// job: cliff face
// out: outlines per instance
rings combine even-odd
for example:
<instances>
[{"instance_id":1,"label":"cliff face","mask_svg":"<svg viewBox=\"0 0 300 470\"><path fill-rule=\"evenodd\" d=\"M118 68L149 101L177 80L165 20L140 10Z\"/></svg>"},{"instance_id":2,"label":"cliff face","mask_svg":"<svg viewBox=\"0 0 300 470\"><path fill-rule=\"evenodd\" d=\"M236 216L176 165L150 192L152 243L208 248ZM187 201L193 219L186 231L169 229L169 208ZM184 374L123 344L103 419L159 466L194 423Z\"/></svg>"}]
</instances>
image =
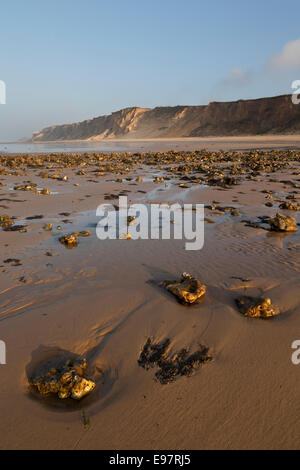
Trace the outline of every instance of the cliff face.
<instances>
[{"instance_id":1,"label":"cliff face","mask_svg":"<svg viewBox=\"0 0 300 470\"><path fill-rule=\"evenodd\" d=\"M108 115L98 117L94 119L72 124L49 127L33 134L32 141L74 140L97 140L113 138L126 138L130 139L192 137L223 136L233 136L267 134L287 134L300 133L300 107L292 103L290 94L277 97L252 100L242 100L235 102L213 102L206 106L192 106L158 107L152 109L132 107L121 110Z\"/></svg>"}]
</instances>

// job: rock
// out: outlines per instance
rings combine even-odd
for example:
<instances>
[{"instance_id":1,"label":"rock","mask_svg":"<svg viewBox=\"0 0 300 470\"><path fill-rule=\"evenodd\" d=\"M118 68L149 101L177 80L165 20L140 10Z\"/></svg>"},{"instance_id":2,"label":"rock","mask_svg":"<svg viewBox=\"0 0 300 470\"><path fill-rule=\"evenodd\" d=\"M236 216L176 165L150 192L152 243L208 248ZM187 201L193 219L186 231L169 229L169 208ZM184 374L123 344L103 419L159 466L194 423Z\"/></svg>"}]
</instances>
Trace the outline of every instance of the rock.
<instances>
[{"instance_id":1,"label":"rock","mask_svg":"<svg viewBox=\"0 0 300 470\"><path fill-rule=\"evenodd\" d=\"M92 391L95 387L95 382L84 377L83 378L87 365L85 358L77 361L68 361L63 368L53 368L51 369L43 375L34 378L29 381L30 385L36 389L43 396L56 395L61 399L71 398L77 400L81 399Z\"/></svg>"},{"instance_id":2,"label":"rock","mask_svg":"<svg viewBox=\"0 0 300 470\"><path fill-rule=\"evenodd\" d=\"M234 216L239 216L240 214L238 210L236 209L235 209L231 211L231 215Z\"/></svg>"},{"instance_id":3,"label":"rock","mask_svg":"<svg viewBox=\"0 0 300 470\"><path fill-rule=\"evenodd\" d=\"M205 216L204 221L205 222L210 224L214 224L215 222L213 219L207 218Z\"/></svg>"},{"instance_id":4,"label":"rock","mask_svg":"<svg viewBox=\"0 0 300 470\"><path fill-rule=\"evenodd\" d=\"M67 234L59 238L59 241L67 247L69 248L73 248L77 246L78 244L78 237L77 233L70 233L72 234Z\"/></svg>"},{"instance_id":5,"label":"rock","mask_svg":"<svg viewBox=\"0 0 300 470\"><path fill-rule=\"evenodd\" d=\"M300 204L299 206L296 202L286 201L279 205L279 207L282 209L287 210L299 211L300 209Z\"/></svg>"},{"instance_id":6,"label":"rock","mask_svg":"<svg viewBox=\"0 0 300 470\"><path fill-rule=\"evenodd\" d=\"M59 181L65 181L65 183L68 179L68 177L66 176L62 176L58 174L54 174L47 176L52 179L55 179Z\"/></svg>"},{"instance_id":7,"label":"rock","mask_svg":"<svg viewBox=\"0 0 300 470\"><path fill-rule=\"evenodd\" d=\"M78 236L85 237L90 236L90 232L88 231L82 231L78 232L74 232L70 234L67 234L59 238L59 241L63 244L68 248L72 248L77 247L78 243Z\"/></svg>"},{"instance_id":8,"label":"rock","mask_svg":"<svg viewBox=\"0 0 300 470\"><path fill-rule=\"evenodd\" d=\"M86 237L90 236L91 233L88 231L82 231L78 232L74 232L79 236L84 237Z\"/></svg>"},{"instance_id":9,"label":"rock","mask_svg":"<svg viewBox=\"0 0 300 470\"><path fill-rule=\"evenodd\" d=\"M206 292L206 286L202 284L199 280L193 277L187 273L183 273L180 282L175 280L165 281L162 284L167 290L177 297L180 303L190 305L199 303Z\"/></svg>"},{"instance_id":10,"label":"rock","mask_svg":"<svg viewBox=\"0 0 300 470\"><path fill-rule=\"evenodd\" d=\"M11 227L14 223L10 216L6 215L1 215L0 218L0 224L3 229Z\"/></svg>"},{"instance_id":11,"label":"rock","mask_svg":"<svg viewBox=\"0 0 300 470\"><path fill-rule=\"evenodd\" d=\"M282 214L278 212L275 217L270 219L269 222L271 229L271 230L275 231L284 232L296 232L298 229L296 223L296 221L293 217L289 217Z\"/></svg>"},{"instance_id":12,"label":"rock","mask_svg":"<svg viewBox=\"0 0 300 470\"><path fill-rule=\"evenodd\" d=\"M47 188L43 188L45 189L38 190L36 191L38 195L39 194L46 195L50 195L50 190Z\"/></svg>"},{"instance_id":13,"label":"rock","mask_svg":"<svg viewBox=\"0 0 300 470\"><path fill-rule=\"evenodd\" d=\"M127 224L128 226L136 224L136 218L133 216L128 216L127 219Z\"/></svg>"},{"instance_id":14,"label":"rock","mask_svg":"<svg viewBox=\"0 0 300 470\"><path fill-rule=\"evenodd\" d=\"M119 239L123 239L124 241L124 239L129 240L131 239L131 235L129 233L125 234L124 233L120 235Z\"/></svg>"},{"instance_id":15,"label":"rock","mask_svg":"<svg viewBox=\"0 0 300 470\"><path fill-rule=\"evenodd\" d=\"M256 298L248 296L243 296L235 300L239 310L244 316L252 318L269 318L279 314L279 310L273 307L270 298Z\"/></svg>"}]
</instances>

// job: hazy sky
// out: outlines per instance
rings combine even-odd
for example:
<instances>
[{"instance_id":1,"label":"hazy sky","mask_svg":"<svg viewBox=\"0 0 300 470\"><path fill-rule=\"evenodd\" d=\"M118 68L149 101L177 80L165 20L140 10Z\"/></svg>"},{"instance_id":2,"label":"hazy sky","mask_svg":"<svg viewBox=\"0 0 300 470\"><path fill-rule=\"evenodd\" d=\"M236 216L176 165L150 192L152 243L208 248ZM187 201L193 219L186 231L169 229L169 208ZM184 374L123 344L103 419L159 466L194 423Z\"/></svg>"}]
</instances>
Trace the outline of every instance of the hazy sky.
<instances>
[{"instance_id":1,"label":"hazy sky","mask_svg":"<svg viewBox=\"0 0 300 470\"><path fill-rule=\"evenodd\" d=\"M7 105L0 105L0 141L29 137L33 131L49 125L79 121L131 106L150 107L172 105L205 104L212 100L235 100L241 98L252 98L290 93L292 80L300 79L300 0L125 0L50 0L2 0L0 4L0 79L6 83Z\"/></svg>"}]
</instances>

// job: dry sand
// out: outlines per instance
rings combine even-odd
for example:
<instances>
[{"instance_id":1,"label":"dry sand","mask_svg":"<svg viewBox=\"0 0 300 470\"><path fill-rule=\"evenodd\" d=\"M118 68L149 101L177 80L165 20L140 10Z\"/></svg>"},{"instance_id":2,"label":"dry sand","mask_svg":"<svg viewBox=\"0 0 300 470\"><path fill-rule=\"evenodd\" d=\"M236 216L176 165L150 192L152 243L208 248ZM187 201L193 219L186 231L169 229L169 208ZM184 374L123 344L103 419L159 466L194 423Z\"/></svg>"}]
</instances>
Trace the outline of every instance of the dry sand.
<instances>
[{"instance_id":1,"label":"dry sand","mask_svg":"<svg viewBox=\"0 0 300 470\"><path fill-rule=\"evenodd\" d=\"M153 175L164 174L163 170L139 165L129 173L132 178L142 176L145 182L126 181L118 184L115 175L94 176L88 169L86 175L78 176L73 168L63 171L69 178L67 183L40 179L38 170L27 170L27 176L13 174L0 176L0 213L17 216L17 223L28 223L27 233L0 231L0 338L7 344L7 364L0 366L1 449L287 449L299 448L299 368L291 363L291 343L300 337L300 232L287 236L245 226L242 220L275 213L278 203L290 193L299 191L280 181L289 180L299 183L300 165L296 162L291 169L282 170L269 177L262 176L253 181L244 181L230 189L187 184L190 188L180 189L173 179L168 186L151 182ZM207 210L205 215L216 222L205 224L205 245L201 251L185 251L184 240L134 240L99 241L95 235L96 207L104 201L105 194L117 194L127 189L130 201L153 202L219 203L238 207L241 215L237 217ZM28 392L28 376L37 362L62 350L85 356L97 378L97 390L89 397L75 404L38 399ZM198 369L192 377L180 377L173 383L164 386L154 380L155 368L147 371L137 365L137 359L149 335L159 341L169 337L173 354L182 348L196 348L199 342L209 347L215 360ZM157 285L161 280L178 278L183 271L191 272L207 285L207 294L202 304L191 308L184 307ZM236 309L234 297L244 293L269 296L281 311L281 315L270 321L245 319ZM83 229L91 231L91 237L81 239L77 248L68 251L58 240L61 234ZM47 196L12 190L16 183L21 184L26 178L54 192ZM266 207L267 195L265 189L274 191L274 208ZM52 233L44 231L43 226L51 221L54 225ZM91 424L85 429L82 417L83 410ZM35 215L43 215L44 219L24 220ZM19 263L3 263L9 258L19 259ZM300 213L285 212L300 220Z\"/></svg>"}]
</instances>

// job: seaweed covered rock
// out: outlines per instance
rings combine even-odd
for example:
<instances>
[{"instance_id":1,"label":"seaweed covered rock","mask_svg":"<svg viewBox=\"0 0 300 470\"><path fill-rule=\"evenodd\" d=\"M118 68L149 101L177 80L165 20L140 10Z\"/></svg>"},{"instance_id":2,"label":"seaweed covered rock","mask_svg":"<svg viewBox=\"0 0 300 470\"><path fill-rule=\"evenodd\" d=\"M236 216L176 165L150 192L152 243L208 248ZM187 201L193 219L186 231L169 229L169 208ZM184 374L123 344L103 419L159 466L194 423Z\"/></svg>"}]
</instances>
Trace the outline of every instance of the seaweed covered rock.
<instances>
[{"instance_id":1,"label":"seaweed covered rock","mask_svg":"<svg viewBox=\"0 0 300 470\"><path fill-rule=\"evenodd\" d=\"M56 395L61 399L71 398L77 400L81 399L92 391L95 387L95 382L84 377L84 376L87 365L85 358L80 360L68 361L62 368L53 368L51 369L43 375L34 378L29 381L30 385L36 389L42 396Z\"/></svg>"},{"instance_id":2,"label":"seaweed covered rock","mask_svg":"<svg viewBox=\"0 0 300 470\"><path fill-rule=\"evenodd\" d=\"M78 243L78 236L85 237L90 236L90 232L88 231L81 231L79 232L75 232L68 234L66 234L59 238L59 241L68 248L72 248L77 247Z\"/></svg>"},{"instance_id":3,"label":"seaweed covered rock","mask_svg":"<svg viewBox=\"0 0 300 470\"><path fill-rule=\"evenodd\" d=\"M288 210L299 211L300 209L300 205L298 203L290 201L286 201L279 205L280 209Z\"/></svg>"},{"instance_id":4,"label":"seaweed covered rock","mask_svg":"<svg viewBox=\"0 0 300 470\"><path fill-rule=\"evenodd\" d=\"M243 296L236 299L236 303L239 310L245 317L256 318L269 318L273 317L278 314L279 314L279 310L273 306L270 298L258 298L247 296Z\"/></svg>"},{"instance_id":5,"label":"seaweed covered rock","mask_svg":"<svg viewBox=\"0 0 300 470\"><path fill-rule=\"evenodd\" d=\"M14 223L10 216L6 215L1 215L0 218L0 224L3 229L10 227L14 224Z\"/></svg>"},{"instance_id":6,"label":"seaweed covered rock","mask_svg":"<svg viewBox=\"0 0 300 470\"><path fill-rule=\"evenodd\" d=\"M284 232L295 232L298 230L297 226L296 221L293 217L289 217L282 214L278 212L275 217L270 219L269 222L271 229L271 230L275 231Z\"/></svg>"},{"instance_id":7,"label":"seaweed covered rock","mask_svg":"<svg viewBox=\"0 0 300 470\"><path fill-rule=\"evenodd\" d=\"M170 292L177 297L178 301L183 304L190 305L199 303L202 299L206 292L206 286L202 284L199 280L193 277L187 273L183 273L179 282L175 280L163 281L162 285Z\"/></svg>"},{"instance_id":8,"label":"seaweed covered rock","mask_svg":"<svg viewBox=\"0 0 300 470\"><path fill-rule=\"evenodd\" d=\"M78 234L76 233L70 233L72 234L67 234L59 238L59 241L67 247L70 248L76 247L78 244Z\"/></svg>"},{"instance_id":9,"label":"seaweed covered rock","mask_svg":"<svg viewBox=\"0 0 300 470\"><path fill-rule=\"evenodd\" d=\"M159 343L155 343L149 337L145 344L138 360L138 365L147 370L154 367L158 367L159 368L155 375L156 379L162 384L167 384L172 382L179 376L191 376L196 369L202 364L212 360L209 350L206 346L200 345L198 350L191 354L187 349L181 349L175 356L169 356L168 352L170 345L170 340L167 339Z\"/></svg>"}]
</instances>

